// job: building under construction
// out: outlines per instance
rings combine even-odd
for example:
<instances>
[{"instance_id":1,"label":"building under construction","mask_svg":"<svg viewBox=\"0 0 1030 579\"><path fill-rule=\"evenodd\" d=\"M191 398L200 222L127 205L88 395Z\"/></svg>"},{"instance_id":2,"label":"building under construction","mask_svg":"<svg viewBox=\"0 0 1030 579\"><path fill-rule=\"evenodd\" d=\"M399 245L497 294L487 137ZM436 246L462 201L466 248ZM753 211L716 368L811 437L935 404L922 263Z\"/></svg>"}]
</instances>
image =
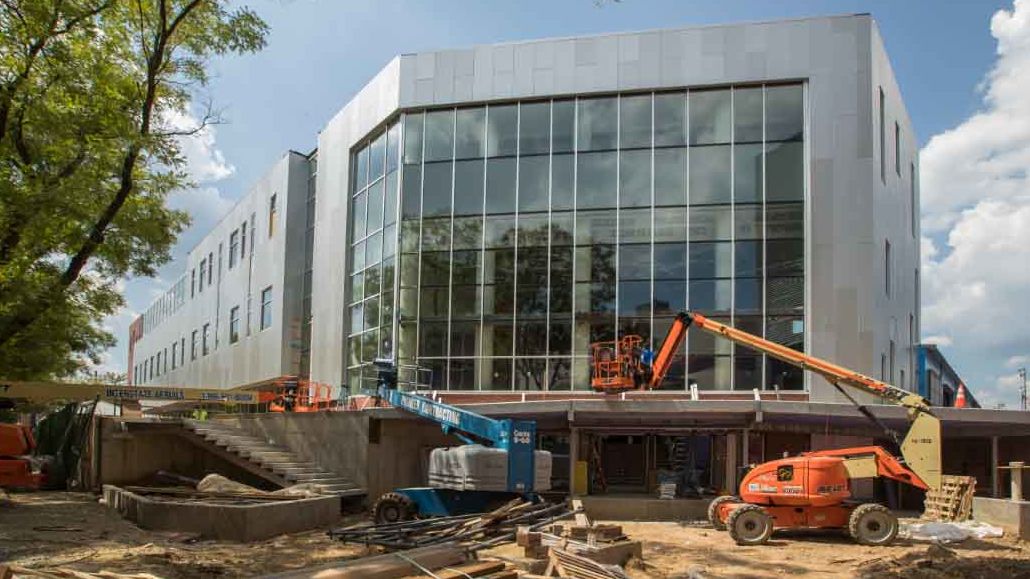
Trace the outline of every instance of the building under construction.
<instances>
[{"instance_id":1,"label":"building under construction","mask_svg":"<svg viewBox=\"0 0 1030 579\"><path fill-rule=\"evenodd\" d=\"M658 349L677 312L687 309L944 403L950 401L920 348L919 196L917 140L875 23L869 15L858 15L542 40L402 55L391 61L325 125L311 154L286 153L188 255L178 281L133 324L130 337L130 377L133 385L255 389L288 375L327 386L340 403L375 388L375 359L391 359L402 369L401 383L420 384L437 400L476 407L482 414L536 419L540 446L554 454L553 490L617 498L625 495L654 496L662 481L674 479L681 497L731 490L742 465L809 449L858 445L880 440L884 433L824 379L751 349L702 334L687 335L658 390L607 395L591 392L592 344L638 334L649 349ZM365 411L241 417L234 419L246 433L272 436L371 495L424 480L427 452L449 440L440 430L391 408ZM997 494L1004 480L992 465L1027 457L1030 413L942 408L946 471L975 475L982 492ZM904 410L885 406L871 410L887 426L904 422ZM885 484L868 492L892 497L896 490Z\"/></svg>"}]
</instances>

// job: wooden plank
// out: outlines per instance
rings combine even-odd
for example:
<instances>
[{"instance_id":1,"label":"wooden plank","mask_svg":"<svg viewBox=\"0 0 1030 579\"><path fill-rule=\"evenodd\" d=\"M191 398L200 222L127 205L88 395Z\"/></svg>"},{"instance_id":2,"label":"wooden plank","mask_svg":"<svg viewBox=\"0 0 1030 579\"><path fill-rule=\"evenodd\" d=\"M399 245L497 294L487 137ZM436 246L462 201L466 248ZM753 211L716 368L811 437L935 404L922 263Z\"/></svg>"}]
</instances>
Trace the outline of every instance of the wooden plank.
<instances>
[{"instance_id":1,"label":"wooden plank","mask_svg":"<svg viewBox=\"0 0 1030 579\"><path fill-rule=\"evenodd\" d=\"M483 561L439 568L440 569L432 569L433 575L439 579L466 579L469 577L480 577L493 574L505 570L505 563L500 561ZM423 573L407 575L408 578L423 578L427 576Z\"/></svg>"},{"instance_id":2,"label":"wooden plank","mask_svg":"<svg viewBox=\"0 0 1030 579\"><path fill-rule=\"evenodd\" d=\"M398 579L421 572L410 560L425 568L438 569L442 567L455 566L466 562L467 556L464 550L451 543L441 545L426 547L376 556L327 564L311 568L270 575L276 579Z\"/></svg>"},{"instance_id":3,"label":"wooden plank","mask_svg":"<svg viewBox=\"0 0 1030 579\"><path fill-rule=\"evenodd\" d=\"M591 522L584 510L582 501L578 499L573 499L571 502L572 509L579 512L575 514L574 518L576 526L590 526Z\"/></svg>"}]
</instances>

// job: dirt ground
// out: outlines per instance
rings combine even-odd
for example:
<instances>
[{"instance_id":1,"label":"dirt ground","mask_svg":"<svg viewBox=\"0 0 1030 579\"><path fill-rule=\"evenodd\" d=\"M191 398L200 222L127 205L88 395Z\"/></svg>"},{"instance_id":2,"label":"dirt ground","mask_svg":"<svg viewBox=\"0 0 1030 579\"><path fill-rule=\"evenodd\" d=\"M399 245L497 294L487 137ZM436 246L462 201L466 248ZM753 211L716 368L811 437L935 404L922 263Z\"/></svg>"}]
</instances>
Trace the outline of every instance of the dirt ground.
<instances>
[{"instance_id":1,"label":"dirt ground","mask_svg":"<svg viewBox=\"0 0 1030 579\"><path fill-rule=\"evenodd\" d=\"M360 555L363 550L328 539L322 530L246 544L201 540L180 534L141 530L97 502L95 495L78 493L49 492L13 494L8 501L0 501L0 562L29 567L67 567L85 571L146 572L166 578L252 576L306 567ZM725 533L694 524L621 522L626 535L644 542L644 564L628 570L633 577L728 578L797 576L806 577L915 578L928 579L961 578L1030 578L1030 544L1011 539L969 540L946 548L900 540L892 547L865 547L854 544L837 533L777 533L767 546L737 547ZM512 544L488 552L508 557L519 557L522 549ZM360 517L351 517L340 525L356 521Z\"/></svg>"},{"instance_id":2,"label":"dirt ground","mask_svg":"<svg viewBox=\"0 0 1030 579\"><path fill-rule=\"evenodd\" d=\"M255 543L236 543L202 540L183 534L148 531L138 528L98 502L98 497L91 494L63 492L11 493L8 501L0 501L0 562L26 567L67 567L78 570L94 572L105 570L123 573L145 572L169 578L252 576L301 568L355 556L363 552L361 548L330 540L322 530L283 536Z\"/></svg>"}]
</instances>

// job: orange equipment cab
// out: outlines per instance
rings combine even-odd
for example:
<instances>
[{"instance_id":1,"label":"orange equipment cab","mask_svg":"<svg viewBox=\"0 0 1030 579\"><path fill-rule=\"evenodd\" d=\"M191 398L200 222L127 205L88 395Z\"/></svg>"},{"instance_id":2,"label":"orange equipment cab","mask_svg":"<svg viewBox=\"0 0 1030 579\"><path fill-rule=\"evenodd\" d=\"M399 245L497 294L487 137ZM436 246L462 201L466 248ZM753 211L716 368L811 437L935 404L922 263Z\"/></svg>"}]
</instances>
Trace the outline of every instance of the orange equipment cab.
<instances>
[{"instance_id":1,"label":"orange equipment cab","mask_svg":"<svg viewBox=\"0 0 1030 579\"><path fill-rule=\"evenodd\" d=\"M940 422L930 411L928 403L918 395L829 362L690 312L680 312L649 367L639 348L626 352L616 365L599 358L605 352L603 344L594 346L594 390L616 392L633 388L650 389L659 387L689 327L695 327L822 376L854 403L862 414L884 429L901 450L904 463L878 446L816 451L755 466L742 480L738 496L719 497L709 505L709 521L718 529L726 529L738 544L759 544L767 542L775 528L813 527L846 529L861 544L880 545L892 542L898 531L898 518L885 507L875 503L857 504L851 501L850 480L856 478L884 477L909 484L921 489L939 488L941 483ZM908 410L909 428L903 440L845 390L845 386L878 396L884 401L903 406ZM620 343L640 345L642 339L636 336L625 336Z\"/></svg>"},{"instance_id":2,"label":"orange equipment cab","mask_svg":"<svg viewBox=\"0 0 1030 579\"><path fill-rule=\"evenodd\" d=\"M273 412L289 412L302 413L323 411L331 409L336 401L332 397L332 388L328 385L294 377L285 377L276 380L271 391L267 391L259 393L259 402L268 403L268 411Z\"/></svg>"},{"instance_id":3,"label":"orange equipment cab","mask_svg":"<svg viewBox=\"0 0 1030 579\"><path fill-rule=\"evenodd\" d=\"M0 488L13 488L38 489L42 487L45 481L45 474L35 471L31 459L27 456L32 453L36 446L31 430L26 426L19 424L0 424Z\"/></svg>"}]
</instances>

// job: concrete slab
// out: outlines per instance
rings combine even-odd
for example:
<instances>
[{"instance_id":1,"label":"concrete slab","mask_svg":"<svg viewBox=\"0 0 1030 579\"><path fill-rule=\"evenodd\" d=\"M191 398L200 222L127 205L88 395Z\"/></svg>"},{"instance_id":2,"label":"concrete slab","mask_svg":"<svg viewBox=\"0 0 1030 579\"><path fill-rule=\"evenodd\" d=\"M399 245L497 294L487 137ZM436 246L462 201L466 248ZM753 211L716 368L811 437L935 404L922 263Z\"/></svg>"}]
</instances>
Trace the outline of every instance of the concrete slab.
<instances>
[{"instance_id":1,"label":"concrete slab","mask_svg":"<svg viewBox=\"0 0 1030 579\"><path fill-rule=\"evenodd\" d=\"M285 501L279 500L253 504L217 504L168 500L156 500L130 492L115 486L103 485L104 503L144 529L197 533L207 538L244 542L262 540L278 535L328 527L339 518L340 496L329 496Z\"/></svg>"},{"instance_id":2,"label":"concrete slab","mask_svg":"<svg viewBox=\"0 0 1030 579\"><path fill-rule=\"evenodd\" d=\"M1007 533L1025 540L1030 539L1030 501L1013 501L1009 499L1000 499L984 497L973 497L973 516L975 520L1001 527Z\"/></svg>"}]
</instances>

